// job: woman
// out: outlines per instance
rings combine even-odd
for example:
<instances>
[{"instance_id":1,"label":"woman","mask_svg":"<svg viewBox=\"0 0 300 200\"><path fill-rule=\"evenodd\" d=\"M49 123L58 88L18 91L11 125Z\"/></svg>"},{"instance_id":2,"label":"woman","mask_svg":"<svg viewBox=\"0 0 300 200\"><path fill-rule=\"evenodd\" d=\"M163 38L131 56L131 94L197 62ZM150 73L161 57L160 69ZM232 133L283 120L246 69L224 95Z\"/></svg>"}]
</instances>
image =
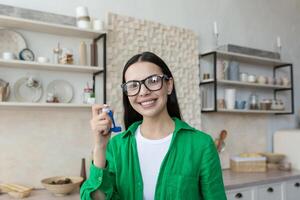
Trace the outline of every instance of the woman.
<instances>
[{"instance_id":1,"label":"woman","mask_svg":"<svg viewBox=\"0 0 300 200\"><path fill-rule=\"evenodd\" d=\"M123 82L122 86L123 92L124 120L126 131L110 139L110 133L111 121L106 113L100 111L104 106L94 106L91 124L94 135L93 161L90 168L90 177L83 185L81 189L81 199L91 199L102 192L106 199L139 200L172 200L181 199L192 200L196 199L211 200L222 200L226 199L218 154L210 136L190 126L181 120L181 115L177 100L173 77L169 69L162 59L149 51L133 56L126 64L123 71Z\"/></svg>"}]
</instances>

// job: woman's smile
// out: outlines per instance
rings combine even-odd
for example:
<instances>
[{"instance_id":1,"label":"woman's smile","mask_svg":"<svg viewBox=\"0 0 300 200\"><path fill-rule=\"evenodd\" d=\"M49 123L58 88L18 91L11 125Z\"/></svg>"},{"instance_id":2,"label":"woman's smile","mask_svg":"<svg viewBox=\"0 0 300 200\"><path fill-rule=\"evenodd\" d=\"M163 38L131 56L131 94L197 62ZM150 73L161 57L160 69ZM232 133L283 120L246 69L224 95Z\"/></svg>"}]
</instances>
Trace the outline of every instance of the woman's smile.
<instances>
[{"instance_id":1,"label":"woman's smile","mask_svg":"<svg viewBox=\"0 0 300 200\"><path fill-rule=\"evenodd\" d=\"M152 99L154 98L151 99L143 100L138 103L142 106L141 107L145 109L154 107L156 103L157 99Z\"/></svg>"}]
</instances>

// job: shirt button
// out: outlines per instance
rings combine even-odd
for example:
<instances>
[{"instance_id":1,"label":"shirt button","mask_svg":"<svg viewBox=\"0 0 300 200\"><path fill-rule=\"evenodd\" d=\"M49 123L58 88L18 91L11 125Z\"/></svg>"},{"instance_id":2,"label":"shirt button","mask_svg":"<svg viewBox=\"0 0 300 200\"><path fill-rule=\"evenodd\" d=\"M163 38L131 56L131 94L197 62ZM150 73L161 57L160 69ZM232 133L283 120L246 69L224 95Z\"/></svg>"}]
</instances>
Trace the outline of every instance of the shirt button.
<instances>
[{"instance_id":1,"label":"shirt button","mask_svg":"<svg viewBox=\"0 0 300 200\"><path fill-rule=\"evenodd\" d=\"M98 178L99 182L102 182L102 177L100 177Z\"/></svg>"}]
</instances>

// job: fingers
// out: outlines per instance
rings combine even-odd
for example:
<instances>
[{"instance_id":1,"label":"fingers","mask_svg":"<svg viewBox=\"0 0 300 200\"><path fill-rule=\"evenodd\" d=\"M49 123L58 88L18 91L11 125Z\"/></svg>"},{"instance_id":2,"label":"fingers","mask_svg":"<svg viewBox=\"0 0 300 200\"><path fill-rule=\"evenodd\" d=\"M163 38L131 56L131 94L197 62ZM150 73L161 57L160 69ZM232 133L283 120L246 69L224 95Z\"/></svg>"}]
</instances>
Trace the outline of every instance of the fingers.
<instances>
[{"instance_id":1,"label":"fingers","mask_svg":"<svg viewBox=\"0 0 300 200\"><path fill-rule=\"evenodd\" d=\"M102 109L103 108L108 106L105 104L99 105L101 104L94 104L92 107L92 117L94 117L98 115L99 115L99 114Z\"/></svg>"},{"instance_id":2,"label":"fingers","mask_svg":"<svg viewBox=\"0 0 300 200\"><path fill-rule=\"evenodd\" d=\"M90 122L92 130L97 133L101 133L101 134L105 135L110 132L110 128L112 127L112 121L108 115L107 113L102 113L97 116L92 118L92 120Z\"/></svg>"}]
</instances>

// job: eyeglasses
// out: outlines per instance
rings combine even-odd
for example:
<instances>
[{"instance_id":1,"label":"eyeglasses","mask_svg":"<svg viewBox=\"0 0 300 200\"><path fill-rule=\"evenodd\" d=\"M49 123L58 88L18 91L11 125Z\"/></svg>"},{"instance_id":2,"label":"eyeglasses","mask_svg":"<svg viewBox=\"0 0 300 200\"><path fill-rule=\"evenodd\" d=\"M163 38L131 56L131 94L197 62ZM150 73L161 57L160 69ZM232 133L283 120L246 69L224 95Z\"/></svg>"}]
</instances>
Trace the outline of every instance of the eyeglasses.
<instances>
[{"instance_id":1,"label":"eyeglasses","mask_svg":"<svg viewBox=\"0 0 300 200\"><path fill-rule=\"evenodd\" d=\"M163 85L163 80L169 80L170 78L166 75L158 75L154 74L156 75L152 75L144 79L139 81L137 80L132 80L125 83L121 85L122 88L125 95L129 96L133 96L137 95L140 91L142 83L149 91L156 91L161 89Z\"/></svg>"}]
</instances>

